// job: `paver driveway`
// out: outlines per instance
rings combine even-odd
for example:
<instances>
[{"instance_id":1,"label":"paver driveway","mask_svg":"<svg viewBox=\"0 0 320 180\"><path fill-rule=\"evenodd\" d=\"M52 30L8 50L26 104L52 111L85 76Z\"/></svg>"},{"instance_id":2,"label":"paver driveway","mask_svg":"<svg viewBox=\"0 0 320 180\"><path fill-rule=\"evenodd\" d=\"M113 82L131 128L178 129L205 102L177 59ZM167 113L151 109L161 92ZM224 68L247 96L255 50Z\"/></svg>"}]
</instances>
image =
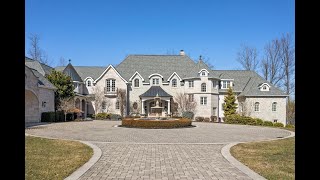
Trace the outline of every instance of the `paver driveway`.
<instances>
[{"instance_id":1,"label":"paver driveway","mask_svg":"<svg viewBox=\"0 0 320 180\"><path fill-rule=\"evenodd\" d=\"M250 179L250 178L228 162L221 154L221 148L227 144L233 142L244 142L279 138L291 135L287 131L272 128L238 125L232 125L212 123L202 123L192 122L198 127L192 128L170 129L142 129L114 127L122 123L115 121L90 121L88 122L77 122L57 123L26 128L26 133L34 135L65 139L69 139L89 141L99 147L102 151L102 156L97 163L88 170L80 179Z\"/></svg>"}]
</instances>

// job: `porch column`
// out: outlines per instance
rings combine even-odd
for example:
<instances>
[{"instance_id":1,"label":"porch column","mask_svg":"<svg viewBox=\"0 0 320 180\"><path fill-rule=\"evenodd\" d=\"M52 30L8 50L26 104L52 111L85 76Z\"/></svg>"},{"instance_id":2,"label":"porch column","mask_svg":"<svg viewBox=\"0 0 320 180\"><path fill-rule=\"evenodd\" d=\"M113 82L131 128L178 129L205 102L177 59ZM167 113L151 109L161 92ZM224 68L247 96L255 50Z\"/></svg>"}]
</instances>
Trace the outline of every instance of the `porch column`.
<instances>
[{"instance_id":1,"label":"porch column","mask_svg":"<svg viewBox=\"0 0 320 180\"><path fill-rule=\"evenodd\" d=\"M167 100L168 104L168 114L170 114L171 113L170 108L170 100Z\"/></svg>"},{"instance_id":2,"label":"porch column","mask_svg":"<svg viewBox=\"0 0 320 180\"><path fill-rule=\"evenodd\" d=\"M144 102L146 101L144 100L141 101L141 106L142 114L145 114L144 104L146 104Z\"/></svg>"}]
</instances>

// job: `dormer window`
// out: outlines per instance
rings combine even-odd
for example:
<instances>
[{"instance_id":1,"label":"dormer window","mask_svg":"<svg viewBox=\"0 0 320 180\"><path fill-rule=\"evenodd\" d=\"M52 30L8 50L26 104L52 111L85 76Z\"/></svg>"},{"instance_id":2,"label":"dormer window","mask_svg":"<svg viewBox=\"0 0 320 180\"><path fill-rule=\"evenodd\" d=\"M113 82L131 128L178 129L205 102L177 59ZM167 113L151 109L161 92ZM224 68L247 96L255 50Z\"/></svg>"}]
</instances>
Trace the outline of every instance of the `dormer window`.
<instances>
[{"instance_id":1,"label":"dormer window","mask_svg":"<svg viewBox=\"0 0 320 180\"><path fill-rule=\"evenodd\" d=\"M134 87L139 87L139 79L135 79L134 82Z\"/></svg>"},{"instance_id":2,"label":"dormer window","mask_svg":"<svg viewBox=\"0 0 320 180\"><path fill-rule=\"evenodd\" d=\"M259 87L261 91L269 91L270 89L270 85L268 83L264 83L259 86Z\"/></svg>"},{"instance_id":3,"label":"dormer window","mask_svg":"<svg viewBox=\"0 0 320 180\"><path fill-rule=\"evenodd\" d=\"M201 75L199 76L206 76L210 73L205 69L201 69L198 73Z\"/></svg>"},{"instance_id":4,"label":"dormer window","mask_svg":"<svg viewBox=\"0 0 320 180\"><path fill-rule=\"evenodd\" d=\"M172 87L177 87L177 79L173 79L172 82Z\"/></svg>"},{"instance_id":5,"label":"dormer window","mask_svg":"<svg viewBox=\"0 0 320 180\"><path fill-rule=\"evenodd\" d=\"M152 80L152 84L155 85L159 85L159 78L153 78Z\"/></svg>"},{"instance_id":6,"label":"dormer window","mask_svg":"<svg viewBox=\"0 0 320 180\"><path fill-rule=\"evenodd\" d=\"M230 87L231 83L232 82L228 81L224 80L226 81L222 81L222 88L220 89L228 89Z\"/></svg>"},{"instance_id":7,"label":"dormer window","mask_svg":"<svg viewBox=\"0 0 320 180\"><path fill-rule=\"evenodd\" d=\"M204 71L200 74L203 76L207 75L206 74Z\"/></svg>"},{"instance_id":8,"label":"dormer window","mask_svg":"<svg viewBox=\"0 0 320 180\"><path fill-rule=\"evenodd\" d=\"M92 83L91 80L87 80L87 87L91 87Z\"/></svg>"}]
</instances>

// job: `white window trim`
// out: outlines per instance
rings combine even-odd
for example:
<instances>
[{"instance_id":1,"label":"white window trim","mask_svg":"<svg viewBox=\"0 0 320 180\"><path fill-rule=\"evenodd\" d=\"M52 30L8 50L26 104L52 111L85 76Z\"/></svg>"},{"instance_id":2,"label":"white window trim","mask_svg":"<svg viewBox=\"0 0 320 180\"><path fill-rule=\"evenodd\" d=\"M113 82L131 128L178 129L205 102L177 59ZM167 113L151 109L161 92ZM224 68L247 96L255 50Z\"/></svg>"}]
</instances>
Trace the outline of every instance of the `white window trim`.
<instances>
[{"instance_id":1,"label":"white window trim","mask_svg":"<svg viewBox=\"0 0 320 180\"><path fill-rule=\"evenodd\" d=\"M133 87L135 88L139 88L140 86L140 79L139 78L135 78L133 81ZM138 80L138 86L135 86L135 81Z\"/></svg>"},{"instance_id":2,"label":"white window trim","mask_svg":"<svg viewBox=\"0 0 320 180\"><path fill-rule=\"evenodd\" d=\"M142 81L142 82L146 81L144 79L140 74L140 73L137 72L139 71L136 71L133 76L130 77L129 81L132 81L135 76L138 75Z\"/></svg>"},{"instance_id":3,"label":"white window trim","mask_svg":"<svg viewBox=\"0 0 320 180\"><path fill-rule=\"evenodd\" d=\"M158 76L157 78L153 78L151 79L152 81L151 82L152 86L160 86L160 78ZM158 79L158 85L156 82L157 82L156 79ZM153 81L155 80L155 84Z\"/></svg>"},{"instance_id":4,"label":"white window trim","mask_svg":"<svg viewBox=\"0 0 320 180\"><path fill-rule=\"evenodd\" d=\"M208 98L206 97L201 96L200 99L200 105L203 106L207 106L208 104ZM203 100L206 99L206 101ZM206 102L206 104L203 103Z\"/></svg>"},{"instance_id":5,"label":"white window trim","mask_svg":"<svg viewBox=\"0 0 320 180\"><path fill-rule=\"evenodd\" d=\"M201 83L201 92L207 92L207 83ZM202 85L205 84L205 91L202 91Z\"/></svg>"},{"instance_id":6,"label":"white window trim","mask_svg":"<svg viewBox=\"0 0 320 180\"><path fill-rule=\"evenodd\" d=\"M278 103L276 102L273 102L272 105L272 112L277 112L277 107ZM273 110L274 104L275 103L275 111Z\"/></svg>"},{"instance_id":7,"label":"white window trim","mask_svg":"<svg viewBox=\"0 0 320 180\"><path fill-rule=\"evenodd\" d=\"M209 71L205 69L201 69L198 73L201 75L199 76L208 76L209 72ZM202 75L202 72L205 71L205 75Z\"/></svg>"},{"instance_id":8,"label":"white window trim","mask_svg":"<svg viewBox=\"0 0 320 180\"><path fill-rule=\"evenodd\" d=\"M264 83L259 86L260 91L270 91L270 87L271 87L268 83ZM267 89L262 89L265 87Z\"/></svg>"},{"instance_id":9,"label":"white window trim","mask_svg":"<svg viewBox=\"0 0 320 180\"><path fill-rule=\"evenodd\" d=\"M188 88L195 88L194 87L194 80L188 80ZM192 86L190 87L190 82L192 82Z\"/></svg>"},{"instance_id":10,"label":"white window trim","mask_svg":"<svg viewBox=\"0 0 320 180\"><path fill-rule=\"evenodd\" d=\"M177 79L172 79L171 82L171 87L174 88L178 88L178 80ZM173 81L175 80L176 82L175 86L173 86Z\"/></svg>"},{"instance_id":11,"label":"white window trim","mask_svg":"<svg viewBox=\"0 0 320 180\"><path fill-rule=\"evenodd\" d=\"M232 86L232 81L230 80L221 80L221 89L228 89L229 89L230 86L231 88ZM226 83L226 86L228 85L227 81L228 83L229 81L229 87L227 87L225 88L224 87L223 85L225 81Z\"/></svg>"}]
</instances>

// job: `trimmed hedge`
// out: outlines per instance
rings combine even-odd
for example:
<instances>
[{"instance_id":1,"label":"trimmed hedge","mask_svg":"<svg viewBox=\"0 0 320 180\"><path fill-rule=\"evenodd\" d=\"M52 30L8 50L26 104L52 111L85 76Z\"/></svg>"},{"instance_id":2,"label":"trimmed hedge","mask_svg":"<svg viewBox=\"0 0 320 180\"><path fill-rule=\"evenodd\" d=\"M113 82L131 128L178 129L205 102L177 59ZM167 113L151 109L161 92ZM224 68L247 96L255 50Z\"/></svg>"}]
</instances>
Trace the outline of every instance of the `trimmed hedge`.
<instances>
[{"instance_id":1,"label":"trimmed hedge","mask_svg":"<svg viewBox=\"0 0 320 180\"><path fill-rule=\"evenodd\" d=\"M261 126L262 126L264 121L263 120L259 118L255 118L256 122L256 125Z\"/></svg>"},{"instance_id":2,"label":"trimmed hedge","mask_svg":"<svg viewBox=\"0 0 320 180\"><path fill-rule=\"evenodd\" d=\"M191 119L192 120L194 116L194 113L190 111L186 111L182 113L182 117L185 118Z\"/></svg>"},{"instance_id":3,"label":"trimmed hedge","mask_svg":"<svg viewBox=\"0 0 320 180\"><path fill-rule=\"evenodd\" d=\"M95 119L99 120L110 119L110 114L106 113L99 113L95 115Z\"/></svg>"},{"instance_id":4,"label":"trimmed hedge","mask_svg":"<svg viewBox=\"0 0 320 180\"><path fill-rule=\"evenodd\" d=\"M143 128L157 129L160 128L164 129L177 128L186 127L191 126L192 122L191 120L186 118L182 118L177 120L135 120L132 118L126 118L122 120L122 126L126 127Z\"/></svg>"},{"instance_id":5,"label":"trimmed hedge","mask_svg":"<svg viewBox=\"0 0 320 180\"><path fill-rule=\"evenodd\" d=\"M195 121L199 122L203 122L204 121L204 117L203 117L197 116L199 117L195 117Z\"/></svg>"},{"instance_id":6,"label":"trimmed hedge","mask_svg":"<svg viewBox=\"0 0 320 180\"><path fill-rule=\"evenodd\" d=\"M212 123L213 122L217 122L218 118L217 120L217 116L212 116L210 118Z\"/></svg>"},{"instance_id":7,"label":"trimmed hedge","mask_svg":"<svg viewBox=\"0 0 320 180\"><path fill-rule=\"evenodd\" d=\"M264 121L263 126L273 126L273 122L269 121Z\"/></svg>"},{"instance_id":8,"label":"trimmed hedge","mask_svg":"<svg viewBox=\"0 0 320 180\"><path fill-rule=\"evenodd\" d=\"M289 128L295 128L295 126L291 124L288 124L284 127Z\"/></svg>"},{"instance_id":9,"label":"trimmed hedge","mask_svg":"<svg viewBox=\"0 0 320 180\"><path fill-rule=\"evenodd\" d=\"M64 120L64 115L63 111L58 111L54 112L45 112L41 113L41 122L63 122Z\"/></svg>"},{"instance_id":10,"label":"trimmed hedge","mask_svg":"<svg viewBox=\"0 0 320 180\"><path fill-rule=\"evenodd\" d=\"M273 126L278 127L284 127L284 124L279 122L275 123L274 122Z\"/></svg>"}]
</instances>

